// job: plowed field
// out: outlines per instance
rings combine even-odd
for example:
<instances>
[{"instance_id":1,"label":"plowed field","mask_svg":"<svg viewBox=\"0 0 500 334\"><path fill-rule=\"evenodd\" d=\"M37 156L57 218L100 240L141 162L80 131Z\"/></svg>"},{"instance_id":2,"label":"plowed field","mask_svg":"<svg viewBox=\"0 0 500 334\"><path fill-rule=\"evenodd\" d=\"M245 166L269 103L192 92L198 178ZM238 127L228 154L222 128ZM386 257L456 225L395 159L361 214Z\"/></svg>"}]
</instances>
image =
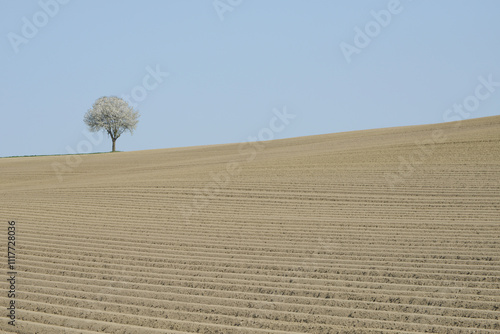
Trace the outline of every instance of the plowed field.
<instances>
[{"instance_id":1,"label":"plowed field","mask_svg":"<svg viewBox=\"0 0 500 334\"><path fill-rule=\"evenodd\" d=\"M0 321L0 331L18 333L429 333L500 333L500 116L451 123L361 131L280 140L251 144L234 144L94 155L0 158L0 213L3 224L0 304L4 314ZM16 221L16 327L8 325L7 221Z\"/></svg>"}]
</instances>

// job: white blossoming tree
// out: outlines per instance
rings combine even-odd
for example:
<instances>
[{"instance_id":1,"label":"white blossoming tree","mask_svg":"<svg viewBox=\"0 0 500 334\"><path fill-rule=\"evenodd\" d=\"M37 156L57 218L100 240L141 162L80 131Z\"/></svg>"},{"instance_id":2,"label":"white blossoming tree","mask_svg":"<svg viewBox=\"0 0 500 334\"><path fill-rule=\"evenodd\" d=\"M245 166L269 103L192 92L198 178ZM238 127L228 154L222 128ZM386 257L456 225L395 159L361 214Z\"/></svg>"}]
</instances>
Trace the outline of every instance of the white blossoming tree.
<instances>
[{"instance_id":1,"label":"white blossoming tree","mask_svg":"<svg viewBox=\"0 0 500 334\"><path fill-rule=\"evenodd\" d=\"M116 141L125 131L129 131L132 135L137 125L139 116L139 112L135 110L122 99L114 96L102 97L96 100L91 109L90 108L84 117L84 121L92 132L103 130L109 135L112 141L112 152L115 152L116 145Z\"/></svg>"}]
</instances>

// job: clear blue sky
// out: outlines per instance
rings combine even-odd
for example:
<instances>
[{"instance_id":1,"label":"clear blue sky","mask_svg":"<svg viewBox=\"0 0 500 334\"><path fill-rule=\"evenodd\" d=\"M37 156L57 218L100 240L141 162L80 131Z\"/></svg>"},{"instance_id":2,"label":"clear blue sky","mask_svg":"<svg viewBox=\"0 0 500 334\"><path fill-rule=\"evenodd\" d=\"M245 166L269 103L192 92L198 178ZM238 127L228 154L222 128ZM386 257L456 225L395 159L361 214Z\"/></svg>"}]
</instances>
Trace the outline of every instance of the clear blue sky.
<instances>
[{"instance_id":1,"label":"clear blue sky","mask_svg":"<svg viewBox=\"0 0 500 334\"><path fill-rule=\"evenodd\" d=\"M141 1L63 0L22 1L0 0L1 60L0 98L2 113L2 139L0 145L0 156L58 154L68 153L68 146L75 150L85 138L84 114L100 96L135 94L141 116L135 135L125 134L117 141L117 149L125 151L237 142L243 142L269 125L274 109L285 108L297 117L282 131L275 134L275 139L374 128L444 122L445 110L475 94L481 77L500 83L500 1L496 0L419 0L365 0L219 0L215 9L213 0L145 0ZM493 87L491 94L482 87L480 104L466 117L473 118L500 114L500 87ZM107 137L102 143L93 145L92 152L110 151L111 142ZM162 72L170 72L168 77L160 76L158 85L147 73L158 68ZM368 28L372 37L369 43L357 34L356 27L364 31ZM359 47L347 59L340 45L356 47L356 41ZM372 14L381 12L378 23Z\"/></svg>"}]
</instances>

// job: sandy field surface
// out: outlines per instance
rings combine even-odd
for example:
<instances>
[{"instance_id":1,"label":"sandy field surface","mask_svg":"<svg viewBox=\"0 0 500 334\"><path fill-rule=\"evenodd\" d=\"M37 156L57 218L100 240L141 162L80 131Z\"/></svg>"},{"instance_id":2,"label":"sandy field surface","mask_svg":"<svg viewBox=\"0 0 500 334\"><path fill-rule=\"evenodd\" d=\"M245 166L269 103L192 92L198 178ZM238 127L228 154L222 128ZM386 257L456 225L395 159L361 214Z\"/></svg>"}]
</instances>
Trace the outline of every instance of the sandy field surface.
<instances>
[{"instance_id":1,"label":"sandy field surface","mask_svg":"<svg viewBox=\"0 0 500 334\"><path fill-rule=\"evenodd\" d=\"M73 156L49 156L0 159L0 211L3 224L0 304L2 311L0 330L5 333L290 333L500 333L500 115L451 123L350 132L263 142ZM15 221L15 297L8 298L7 235L8 221ZM15 327L8 324L9 302L15 301Z\"/></svg>"}]
</instances>

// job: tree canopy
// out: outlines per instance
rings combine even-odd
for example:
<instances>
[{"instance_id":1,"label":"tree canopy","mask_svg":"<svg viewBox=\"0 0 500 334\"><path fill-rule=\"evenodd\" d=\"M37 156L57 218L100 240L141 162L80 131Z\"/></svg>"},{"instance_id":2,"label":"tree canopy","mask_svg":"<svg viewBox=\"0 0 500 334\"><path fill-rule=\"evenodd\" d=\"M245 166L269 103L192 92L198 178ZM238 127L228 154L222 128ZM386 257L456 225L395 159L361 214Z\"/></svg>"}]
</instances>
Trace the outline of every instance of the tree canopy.
<instances>
[{"instance_id":1,"label":"tree canopy","mask_svg":"<svg viewBox=\"0 0 500 334\"><path fill-rule=\"evenodd\" d=\"M140 114L130 106L122 99L115 96L108 97L102 97L96 100L91 109L90 108L84 117L84 121L91 132L96 132L102 130L106 131L112 140L112 152L115 152L116 147L115 142L125 131L129 131L132 135L136 128Z\"/></svg>"}]
</instances>

